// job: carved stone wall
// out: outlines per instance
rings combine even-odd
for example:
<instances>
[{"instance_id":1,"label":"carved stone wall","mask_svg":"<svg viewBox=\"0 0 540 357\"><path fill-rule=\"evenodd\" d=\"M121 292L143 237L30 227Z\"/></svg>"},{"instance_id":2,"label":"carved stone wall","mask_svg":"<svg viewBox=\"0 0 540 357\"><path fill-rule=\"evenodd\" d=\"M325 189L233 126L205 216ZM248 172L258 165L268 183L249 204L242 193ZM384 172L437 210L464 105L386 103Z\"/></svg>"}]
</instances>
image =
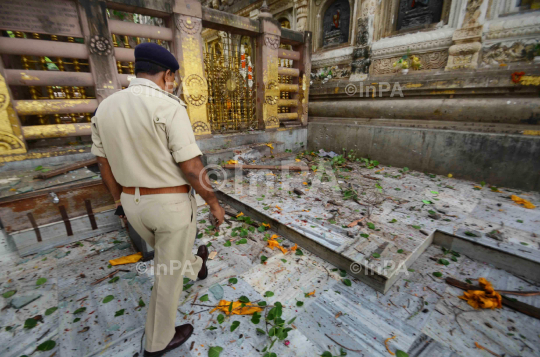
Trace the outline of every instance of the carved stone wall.
<instances>
[{"instance_id":1,"label":"carved stone wall","mask_svg":"<svg viewBox=\"0 0 540 357\"><path fill-rule=\"evenodd\" d=\"M484 0L468 0L466 7L466 11L461 29L456 30L453 36L454 45L450 47L449 52L450 56L445 70L468 69L474 69L478 67L478 61L479 53L482 47L481 42L483 24L482 26L484 15L482 11L482 7Z\"/></svg>"},{"instance_id":2,"label":"carved stone wall","mask_svg":"<svg viewBox=\"0 0 540 357\"><path fill-rule=\"evenodd\" d=\"M498 65L516 62L520 62L534 59L532 58L535 55L532 53L537 43L525 43L522 41L518 41L510 45L506 45L498 43L484 49L482 56L482 64L489 65Z\"/></svg>"}]
</instances>

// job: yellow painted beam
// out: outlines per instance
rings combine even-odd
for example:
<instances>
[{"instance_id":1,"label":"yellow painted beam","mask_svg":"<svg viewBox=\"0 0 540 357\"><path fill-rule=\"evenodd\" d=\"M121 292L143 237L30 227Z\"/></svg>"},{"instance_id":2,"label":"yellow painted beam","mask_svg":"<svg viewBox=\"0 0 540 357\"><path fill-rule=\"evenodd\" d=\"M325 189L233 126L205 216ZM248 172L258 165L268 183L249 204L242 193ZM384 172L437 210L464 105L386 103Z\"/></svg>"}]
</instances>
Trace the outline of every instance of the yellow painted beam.
<instances>
[{"instance_id":1,"label":"yellow painted beam","mask_svg":"<svg viewBox=\"0 0 540 357\"><path fill-rule=\"evenodd\" d=\"M278 83L279 90L282 92L298 92L299 90L299 86L295 84L284 84L280 83L279 85Z\"/></svg>"},{"instance_id":2,"label":"yellow painted beam","mask_svg":"<svg viewBox=\"0 0 540 357\"><path fill-rule=\"evenodd\" d=\"M278 113L278 117L280 121L298 120L298 113L296 112L292 112L294 113Z\"/></svg>"},{"instance_id":3,"label":"yellow painted beam","mask_svg":"<svg viewBox=\"0 0 540 357\"><path fill-rule=\"evenodd\" d=\"M298 100L294 99L279 99L278 102L278 106L287 107L294 107L298 106Z\"/></svg>"},{"instance_id":4,"label":"yellow painted beam","mask_svg":"<svg viewBox=\"0 0 540 357\"><path fill-rule=\"evenodd\" d=\"M82 136L91 135L91 123L76 123L72 124L63 124L45 125L27 126L23 126L23 135L26 140L30 140L51 138L55 138L75 136Z\"/></svg>"}]
</instances>

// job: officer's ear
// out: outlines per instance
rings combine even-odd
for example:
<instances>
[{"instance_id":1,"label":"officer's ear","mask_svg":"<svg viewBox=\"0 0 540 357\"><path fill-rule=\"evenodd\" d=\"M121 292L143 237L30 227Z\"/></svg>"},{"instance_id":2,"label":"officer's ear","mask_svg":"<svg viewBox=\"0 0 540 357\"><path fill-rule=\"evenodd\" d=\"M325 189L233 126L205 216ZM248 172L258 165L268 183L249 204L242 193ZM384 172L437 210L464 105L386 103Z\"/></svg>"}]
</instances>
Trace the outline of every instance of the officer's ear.
<instances>
[{"instance_id":1,"label":"officer's ear","mask_svg":"<svg viewBox=\"0 0 540 357\"><path fill-rule=\"evenodd\" d=\"M169 92L170 93L172 93L174 89L174 78L175 80L174 73L169 69L167 69L164 74L165 90Z\"/></svg>"}]
</instances>

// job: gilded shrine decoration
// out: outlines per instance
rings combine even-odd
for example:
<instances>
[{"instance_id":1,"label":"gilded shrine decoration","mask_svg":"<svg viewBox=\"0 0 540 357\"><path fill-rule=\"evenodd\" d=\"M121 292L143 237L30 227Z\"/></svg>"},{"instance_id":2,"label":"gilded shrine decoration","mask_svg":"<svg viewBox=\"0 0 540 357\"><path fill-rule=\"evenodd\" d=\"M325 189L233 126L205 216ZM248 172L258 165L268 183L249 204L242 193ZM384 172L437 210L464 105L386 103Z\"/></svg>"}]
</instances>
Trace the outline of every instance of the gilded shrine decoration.
<instances>
[{"instance_id":1,"label":"gilded shrine decoration","mask_svg":"<svg viewBox=\"0 0 540 357\"><path fill-rule=\"evenodd\" d=\"M268 127L279 127L280 123L279 118L275 116L270 116L265 122L265 126Z\"/></svg>"},{"instance_id":2,"label":"gilded shrine decoration","mask_svg":"<svg viewBox=\"0 0 540 357\"><path fill-rule=\"evenodd\" d=\"M200 33L202 27L202 23L201 19L195 18L189 16L186 16L182 17L178 17L176 22L177 28L186 33L190 35L194 35L195 34Z\"/></svg>"},{"instance_id":3,"label":"gilded shrine decoration","mask_svg":"<svg viewBox=\"0 0 540 357\"><path fill-rule=\"evenodd\" d=\"M26 149L24 144L17 134L20 134L20 127L15 113L11 105L9 92L4 77L0 74L0 155L18 154L25 153Z\"/></svg>"},{"instance_id":4,"label":"gilded shrine decoration","mask_svg":"<svg viewBox=\"0 0 540 357\"><path fill-rule=\"evenodd\" d=\"M202 135L207 133L211 130L210 129L207 123L200 121L198 121L192 124L192 128L194 132L195 135Z\"/></svg>"},{"instance_id":5,"label":"gilded shrine decoration","mask_svg":"<svg viewBox=\"0 0 540 357\"><path fill-rule=\"evenodd\" d=\"M265 93L265 103L269 105L276 105L279 98L280 92L279 87L276 81L270 80L266 86Z\"/></svg>"},{"instance_id":6,"label":"gilded shrine decoration","mask_svg":"<svg viewBox=\"0 0 540 357\"><path fill-rule=\"evenodd\" d=\"M192 105L197 106L203 105L207 103L208 95L208 87L207 82L204 78L200 76L195 74L191 74L184 80L183 85L184 96L187 102Z\"/></svg>"},{"instance_id":7,"label":"gilded shrine decoration","mask_svg":"<svg viewBox=\"0 0 540 357\"><path fill-rule=\"evenodd\" d=\"M328 7L324 13L322 26L323 36L323 47L333 46L348 42L349 38L350 10L350 6L348 0L337 0Z\"/></svg>"},{"instance_id":8,"label":"gilded shrine decoration","mask_svg":"<svg viewBox=\"0 0 540 357\"><path fill-rule=\"evenodd\" d=\"M253 51L252 38L245 36L235 35L225 32L215 32L213 40L206 42L204 59L208 92L207 116L213 133L220 133L240 131L258 128L255 105L256 91L254 84L254 70L252 60Z\"/></svg>"}]
</instances>

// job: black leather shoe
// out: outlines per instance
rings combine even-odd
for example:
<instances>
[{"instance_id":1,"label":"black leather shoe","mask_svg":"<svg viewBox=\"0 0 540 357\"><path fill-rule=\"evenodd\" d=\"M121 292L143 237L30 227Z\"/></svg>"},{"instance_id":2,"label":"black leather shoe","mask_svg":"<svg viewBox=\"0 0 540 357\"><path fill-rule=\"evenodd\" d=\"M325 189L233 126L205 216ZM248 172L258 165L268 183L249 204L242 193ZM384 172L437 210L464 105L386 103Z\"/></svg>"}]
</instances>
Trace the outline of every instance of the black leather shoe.
<instances>
[{"instance_id":1,"label":"black leather shoe","mask_svg":"<svg viewBox=\"0 0 540 357\"><path fill-rule=\"evenodd\" d=\"M144 351L144 357L159 357L172 350L177 348L183 344L189 339L192 334L194 330L193 325L189 324L185 324L180 326L175 327L175 334L170 342L166 348L160 351L150 352Z\"/></svg>"},{"instance_id":2,"label":"black leather shoe","mask_svg":"<svg viewBox=\"0 0 540 357\"><path fill-rule=\"evenodd\" d=\"M206 279L208 275L208 269L206 264L208 259L209 253L206 245L203 245L199 246L198 251L196 255L202 258L203 259L203 263L201 269L198 274L198 279L202 280Z\"/></svg>"}]
</instances>

